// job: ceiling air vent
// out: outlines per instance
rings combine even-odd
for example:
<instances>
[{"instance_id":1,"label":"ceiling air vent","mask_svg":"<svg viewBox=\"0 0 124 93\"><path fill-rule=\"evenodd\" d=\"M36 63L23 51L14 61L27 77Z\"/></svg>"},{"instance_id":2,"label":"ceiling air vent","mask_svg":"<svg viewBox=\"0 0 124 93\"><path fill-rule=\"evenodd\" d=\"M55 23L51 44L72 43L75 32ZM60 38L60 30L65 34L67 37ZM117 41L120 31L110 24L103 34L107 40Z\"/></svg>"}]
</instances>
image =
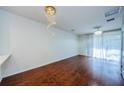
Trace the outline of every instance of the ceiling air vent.
<instances>
[{"instance_id":1,"label":"ceiling air vent","mask_svg":"<svg viewBox=\"0 0 124 93\"><path fill-rule=\"evenodd\" d=\"M108 22L116 20L114 19L116 18L113 18L105 20Z\"/></svg>"},{"instance_id":2,"label":"ceiling air vent","mask_svg":"<svg viewBox=\"0 0 124 93\"><path fill-rule=\"evenodd\" d=\"M117 7L115 8L110 10L105 13L105 18L107 23L108 22L115 21L119 16L120 15L121 7Z\"/></svg>"},{"instance_id":3,"label":"ceiling air vent","mask_svg":"<svg viewBox=\"0 0 124 93\"><path fill-rule=\"evenodd\" d=\"M118 14L119 12L120 14L121 7L116 7L118 8L115 8L105 13L105 17L107 17Z\"/></svg>"}]
</instances>

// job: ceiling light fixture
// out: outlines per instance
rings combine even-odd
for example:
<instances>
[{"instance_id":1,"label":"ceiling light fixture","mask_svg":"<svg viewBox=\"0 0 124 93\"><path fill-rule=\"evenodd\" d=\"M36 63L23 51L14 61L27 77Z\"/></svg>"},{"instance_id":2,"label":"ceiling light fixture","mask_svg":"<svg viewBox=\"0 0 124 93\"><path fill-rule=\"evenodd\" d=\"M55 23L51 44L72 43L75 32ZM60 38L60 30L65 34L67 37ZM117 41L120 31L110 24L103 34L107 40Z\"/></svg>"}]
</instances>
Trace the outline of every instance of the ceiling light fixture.
<instances>
[{"instance_id":1,"label":"ceiling light fixture","mask_svg":"<svg viewBox=\"0 0 124 93\"><path fill-rule=\"evenodd\" d=\"M93 28L96 29L96 32L94 32L94 35L102 35L102 31L100 30L101 26L97 26Z\"/></svg>"},{"instance_id":2,"label":"ceiling light fixture","mask_svg":"<svg viewBox=\"0 0 124 93\"><path fill-rule=\"evenodd\" d=\"M102 33L102 31L97 31L93 33L96 35L101 35Z\"/></svg>"},{"instance_id":3,"label":"ceiling light fixture","mask_svg":"<svg viewBox=\"0 0 124 93\"><path fill-rule=\"evenodd\" d=\"M51 27L51 26L56 24L55 18L56 14L56 10L55 7L51 6L45 6L45 10L44 8L46 16L48 21L48 25L47 28Z\"/></svg>"}]
</instances>

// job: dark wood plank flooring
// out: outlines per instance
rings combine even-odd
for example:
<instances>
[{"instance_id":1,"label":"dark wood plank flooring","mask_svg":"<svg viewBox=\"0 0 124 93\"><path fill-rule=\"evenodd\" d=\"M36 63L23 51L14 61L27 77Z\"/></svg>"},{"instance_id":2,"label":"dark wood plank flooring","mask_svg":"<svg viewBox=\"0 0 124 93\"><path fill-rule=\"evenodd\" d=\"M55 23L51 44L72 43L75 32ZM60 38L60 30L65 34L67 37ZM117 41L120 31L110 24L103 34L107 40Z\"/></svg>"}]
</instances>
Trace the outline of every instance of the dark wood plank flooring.
<instances>
[{"instance_id":1,"label":"dark wood plank flooring","mask_svg":"<svg viewBox=\"0 0 124 93\"><path fill-rule=\"evenodd\" d=\"M120 66L111 62L106 62L103 60L92 58L81 56L76 56L67 59L44 66L21 73L8 77L3 79L0 85L3 86L9 85L10 86L41 86L39 85L48 86L73 86L86 85L84 86L91 85L106 85L110 86L115 85L124 85L124 82L120 74Z\"/></svg>"}]
</instances>

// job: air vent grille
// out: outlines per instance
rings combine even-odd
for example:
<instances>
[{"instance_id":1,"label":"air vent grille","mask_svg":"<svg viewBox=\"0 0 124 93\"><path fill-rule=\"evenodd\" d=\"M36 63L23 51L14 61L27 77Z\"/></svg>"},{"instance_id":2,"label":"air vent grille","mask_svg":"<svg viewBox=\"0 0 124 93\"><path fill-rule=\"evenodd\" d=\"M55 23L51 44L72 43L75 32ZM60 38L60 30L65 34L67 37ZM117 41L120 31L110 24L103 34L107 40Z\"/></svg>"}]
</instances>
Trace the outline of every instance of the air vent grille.
<instances>
[{"instance_id":1,"label":"air vent grille","mask_svg":"<svg viewBox=\"0 0 124 93\"><path fill-rule=\"evenodd\" d=\"M121 7L117 7L119 8L115 8L105 13L105 17L107 17L120 13Z\"/></svg>"},{"instance_id":2,"label":"air vent grille","mask_svg":"<svg viewBox=\"0 0 124 93\"><path fill-rule=\"evenodd\" d=\"M113 18L105 20L108 22L116 20L114 19L116 18Z\"/></svg>"}]
</instances>

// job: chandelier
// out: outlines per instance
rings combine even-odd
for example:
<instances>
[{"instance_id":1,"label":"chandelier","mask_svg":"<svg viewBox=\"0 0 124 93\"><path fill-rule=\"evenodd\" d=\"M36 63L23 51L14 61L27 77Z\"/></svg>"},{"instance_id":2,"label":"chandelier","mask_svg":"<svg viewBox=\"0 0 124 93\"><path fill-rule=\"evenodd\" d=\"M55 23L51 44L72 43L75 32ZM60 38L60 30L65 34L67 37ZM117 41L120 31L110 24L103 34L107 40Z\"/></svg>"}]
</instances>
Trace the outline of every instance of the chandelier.
<instances>
[{"instance_id":1,"label":"chandelier","mask_svg":"<svg viewBox=\"0 0 124 93\"><path fill-rule=\"evenodd\" d=\"M51 27L51 26L56 24L55 18L56 14L56 10L55 7L51 6L45 6L45 14L47 18L48 22L48 24L47 28Z\"/></svg>"}]
</instances>

